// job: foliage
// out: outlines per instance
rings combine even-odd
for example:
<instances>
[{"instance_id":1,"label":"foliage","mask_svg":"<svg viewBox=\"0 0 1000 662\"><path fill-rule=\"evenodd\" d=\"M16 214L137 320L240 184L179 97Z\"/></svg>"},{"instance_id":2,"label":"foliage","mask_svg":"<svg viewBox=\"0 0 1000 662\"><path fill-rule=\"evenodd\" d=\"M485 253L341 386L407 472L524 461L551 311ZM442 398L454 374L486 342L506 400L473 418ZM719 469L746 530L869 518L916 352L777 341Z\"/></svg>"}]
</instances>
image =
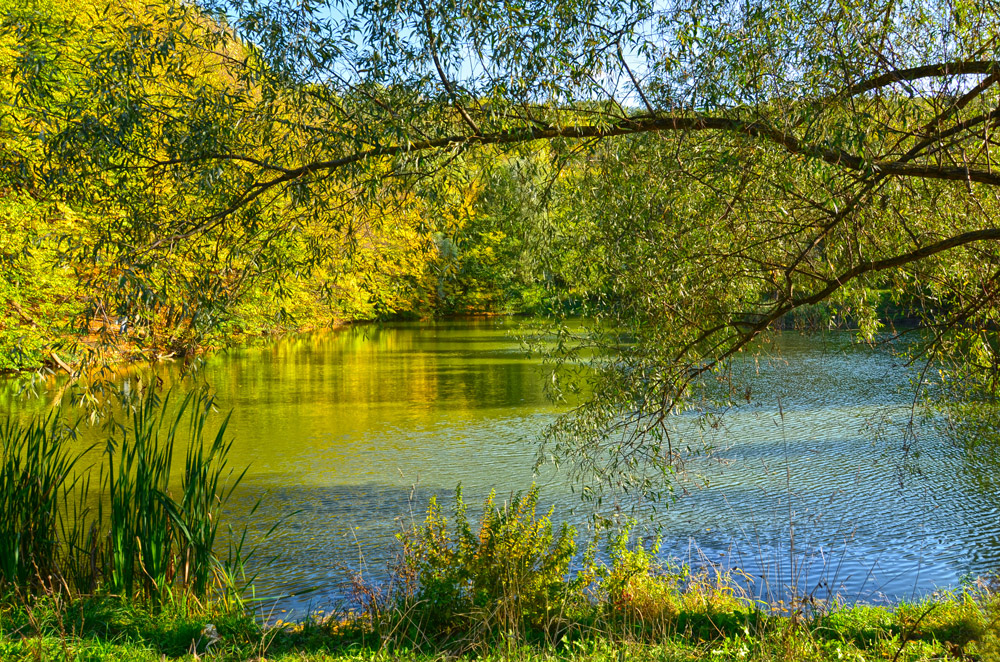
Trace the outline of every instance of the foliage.
<instances>
[{"instance_id":1,"label":"foliage","mask_svg":"<svg viewBox=\"0 0 1000 662\"><path fill-rule=\"evenodd\" d=\"M591 401L550 431L548 451L579 464L594 483L663 495L685 446L671 426L673 413L697 403L715 378L723 384L711 397L727 401L746 391L730 371L734 359L789 317L814 312L823 321L851 320L863 341L874 342L885 322L878 313L885 291L930 332L917 358L945 363L936 380L975 412L995 410L1000 265L996 171L1000 24L993 0L818 4L805 0L685 0L678 2L591 0L456 3L367 0L343 5L233 0L104 5L77 17L69 8L7 1L5 8L2 73L11 101L0 131L11 139L4 187L86 211L87 228L61 246L61 259L79 274L93 319L131 330L130 343L180 353L213 338L280 326L311 308L364 317L516 305L588 314L586 334L562 334L552 355L559 366L590 362ZM38 362L38 345L10 339L21 347L25 366Z\"/></svg>"},{"instance_id":2,"label":"foliage","mask_svg":"<svg viewBox=\"0 0 1000 662\"><path fill-rule=\"evenodd\" d=\"M0 307L7 312L0 318L0 372L37 368L52 361L50 352L63 349L56 343L67 331L83 308L75 290L75 278L71 268L58 262L56 246L78 224L74 214L64 206L43 204L24 194L11 194L0 199Z\"/></svg>"},{"instance_id":3,"label":"foliage","mask_svg":"<svg viewBox=\"0 0 1000 662\"><path fill-rule=\"evenodd\" d=\"M0 588L34 593L50 591L92 592L99 589L127 597L143 596L158 600L178 588L197 596L226 595L235 588L215 550L220 513L243 474L232 475L227 457L232 442L225 439L225 421L210 442L204 442L205 425L212 401L203 395L189 394L177 408L151 390L124 404L125 420L109 430L103 453L106 464L95 468L83 464L97 449L80 448L66 422L57 414L22 425L9 419L0 431L3 455L0 467L0 494L3 559L0 563ZM175 445L182 442L184 430L189 433L180 480L176 481Z\"/></svg>"},{"instance_id":4,"label":"foliage","mask_svg":"<svg viewBox=\"0 0 1000 662\"><path fill-rule=\"evenodd\" d=\"M335 193L336 206L306 220L293 211L302 200L291 194L277 209L259 209L235 246L197 231L185 240L143 234L142 221L128 216L133 204L142 204L141 219L163 218L171 204L194 214L208 191L229 185L215 173L199 179L199 192L184 191L180 179L147 190L94 153L77 152L66 143L46 143L57 105L90 99L77 115L94 130L106 116L101 106L121 97L121 91L98 93L88 85L102 75L122 77L126 71L147 72L151 99L103 130L101 139L122 142L153 126L155 118L139 119L142 113L163 102L182 115L156 130L161 139L176 145L218 142L247 120L233 116L251 107L268 91L258 86L240 87L238 107L226 108L233 81L225 64L246 48L186 8L101 2L67 3L59 0L51 3L5 2L0 37L0 68L6 74L1 88L12 102L0 117L0 133L3 137L0 218L5 231L0 248L0 290L5 312L0 318L0 370L19 370L113 361L187 355L202 348L239 342L261 334L326 326L342 321L428 314L436 307L439 253L419 195L380 185L376 204ZM113 247L160 241L165 247L137 260ZM182 112L168 99L195 98ZM280 219L285 228L268 227L265 218ZM387 207L392 211L392 223L381 223ZM94 57L93 66L76 66ZM68 180L61 175L80 167Z\"/></svg>"},{"instance_id":5,"label":"foliage","mask_svg":"<svg viewBox=\"0 0 1000 662\"><path fill-rule=\"evenodd\" d=\"M567 597L565 580L575 549L572 529L564 523L556 534L550 519L551 513L537 517L538 489L534 489L498 507L493 494L486 500L478 531L474 531L468 520L461 490L457 492L453 526L451 530L439 504L432 497L424 524L402 536L403 573L408 583L402 599L415 605L415 619L421 627L441 631L467 631L475 627L483 628L487 637L522 630L528 623L536 627L562 608Z\"/></svg>"}]
</instances>

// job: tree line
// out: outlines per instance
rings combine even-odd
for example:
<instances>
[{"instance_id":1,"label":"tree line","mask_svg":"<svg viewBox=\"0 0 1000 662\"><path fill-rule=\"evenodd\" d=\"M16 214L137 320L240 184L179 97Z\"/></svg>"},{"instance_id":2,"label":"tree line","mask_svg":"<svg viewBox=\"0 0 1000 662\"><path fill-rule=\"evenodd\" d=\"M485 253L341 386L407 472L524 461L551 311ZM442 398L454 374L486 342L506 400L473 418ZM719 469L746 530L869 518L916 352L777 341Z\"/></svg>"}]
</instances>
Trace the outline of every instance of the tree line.
<instances>
[{"instance_id":1,"label":"tree line","mask_svg":"<svg viewBox=\"0 0 1000 662\"><path fill-rule=\"evenodd\" d=\"M802 0L548 1L309 2L213 0L187 4L99 5L79 16L56 4L6 1L4 67L12 99L4 116L6 188L31 201L52 200L87 213L87 231L56 244L95 296L88 306L140 326L231 333L239 306L269 307L275 294L305 290L303 309L351 282L371 314L421 309L421 296L437 310L527 308L586 315L587 333L565 335L556 363L592 356L591 399L553 431L554 449L573 456L626 458L664 468L672 459L669 417L712 377L725 380L730 362L791 315L819 308L824 323L850 322L866 342L886 336L886 300L925 330L912 357L948 402L989 421L995 405L997 288L1000 273L996 126L1000 115L1000 12L991 0L958 3L930 0L818 3Z\"/></svg>"}]
</instances>

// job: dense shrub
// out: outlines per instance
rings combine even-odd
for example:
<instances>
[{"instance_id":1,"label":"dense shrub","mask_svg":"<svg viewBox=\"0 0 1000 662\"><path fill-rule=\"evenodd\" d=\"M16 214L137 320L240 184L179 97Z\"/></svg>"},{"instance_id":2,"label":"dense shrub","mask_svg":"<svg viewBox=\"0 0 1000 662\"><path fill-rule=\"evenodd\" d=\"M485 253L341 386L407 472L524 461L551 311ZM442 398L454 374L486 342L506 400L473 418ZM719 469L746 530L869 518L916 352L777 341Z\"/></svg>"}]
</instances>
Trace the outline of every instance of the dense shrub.
<instances>
[{"instance_id":1,"label":"dense shrub","mask_svg":"<svg viewBox=\"0 0 1000 662\"><path fill-rule=\"evenodd\" d=\"M474 530L467 517L467 508L459 489L452 527L435 498L431 500L424 524L402 536L403 550L402 570L407 579L406 601L419 606L419 623L438 630L459 631L475 628L500 633L542 626L549 617L565 606L569 585L566 580L576 548L573 529L564 523L556 532L550 519L551 511L541 516L537 515L538 489L533 487L527 494L517 496L508 503L498 506L492 493L486 501L478 530Z\"/></svg>"}]
</instances>

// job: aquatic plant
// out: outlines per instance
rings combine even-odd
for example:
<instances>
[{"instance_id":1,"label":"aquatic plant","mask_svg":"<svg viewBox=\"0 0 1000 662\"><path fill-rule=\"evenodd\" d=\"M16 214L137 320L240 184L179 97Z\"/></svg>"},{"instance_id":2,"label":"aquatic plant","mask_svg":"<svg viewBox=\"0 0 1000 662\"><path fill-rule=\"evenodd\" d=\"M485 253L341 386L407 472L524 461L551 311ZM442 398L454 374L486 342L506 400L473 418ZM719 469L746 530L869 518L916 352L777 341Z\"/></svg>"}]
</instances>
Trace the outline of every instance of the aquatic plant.
<instances>
[{"instance_id":1,"label":"aquatic plant","mask_svg":"<svg viewBox=\"0 0 1000 662\"><path fill-rule=\"evenodd\" d=\"M109 570L106 582L110 590L132 596L138 589L152 596L175 584L190 588L197 595L204 595L212 579L220 568L213 551L219 524L218 512L244 474L226 484L228 454L232 442L224 440L228 417L223 421L206 451L204 430L211 402L206 396L189 393L173 415L169 416L169 396L160 401L153 393L144 397L129 414L131 426L117 445L109 445L106 451L107 470L101 491L110 498L106 524L100 511L95 526L110 533L105 557ZM179 498L173 497L171 480L179 431L186 414L190 417L186 429L189 433Z\"/></svg>"},{"instance_id":2,"label":"aquatic plant","mask_svg":"<svg viewBox=\"0 0 1000 662\"><path fill-rule=\"evenodd\" d=\"M0 534L0 586L7 584L25 587L59 574L60 546L58 533L60 526L60 508L68 491L72 490L76 483L70 476L81 455L68 448L65 442L70 433L59 416L50 415L22 425L9 419L0 424Z\"/></svg>"},{"instance_id":3,"label":"aquatic plant","mask_svg":"<svg viewBox=\"0 0 1000 662\"><path fill-rule=\"evenodd\" d=\"M9 419L0 429L3 456L0 467L0 585L36 593L39 588L91 592L99 588L125 597L144 596L158 599L176 588L204 597L213 587L229 591L233 583L215 551L221 510L242 478L227 466L232 442L225 439L228 418L218 427L209 443L204 440L212 399L203 393L188 393L175 409L168 395L162 398L153 390L125 403L120 424L107 428L102 461L95 467L80 467L80 459L93 447L76 451L60 414L22 424ZM178 460L174 449L183 442L187 450L179 478L175 470Z\"/></svg>"}]
</instances>

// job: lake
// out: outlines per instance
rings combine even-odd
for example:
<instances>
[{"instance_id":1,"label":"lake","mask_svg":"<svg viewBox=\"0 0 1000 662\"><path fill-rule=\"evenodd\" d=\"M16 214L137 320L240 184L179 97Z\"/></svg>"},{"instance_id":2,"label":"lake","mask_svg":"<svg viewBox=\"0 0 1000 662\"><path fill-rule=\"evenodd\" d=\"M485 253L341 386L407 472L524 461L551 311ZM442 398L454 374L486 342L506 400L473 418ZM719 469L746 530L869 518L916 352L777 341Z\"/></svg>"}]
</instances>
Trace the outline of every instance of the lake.
<instances>
[{"instance_id":1,"label":"lake","mask_svg":"<svg viewBox=\"0 0 1000 662\"><path fill-rule=\"evenodd\" d=\"M232 409L233 464L251 467L228 514L235 527L248 526L250 539L259 541L275 522L281 522L255 555L257 596L299 595L265 603L266 615L301 615L306 609L328 609L343 602L349 577L359 572L371 580L384 579L396 549L396 533L422 519L431 494L450 504L459 482L472 505L495 489L501 498L539 484L544 505L555 507L554 520L572 520L585 538L590 505L582 502L565 474L546 467L533 474L539 434L562 411L544 397L542 362L525 354L515 335L520 323L498 318L348 327L336 332L298 336L265 347L216 354L207 359L197 377L213 386L221 409ZM995 488L997 459L972 453L938 438L930 428L918 429L918 439L906 452L899 424L908 420L913 374L889 352L853 344L846 332L806 336L787 332L778 336L763 359L740 363L736 371L749 375L753 394L749 404L729 410L718 427L699 426L693 416L677 416L677 430L714 453L694 458L676 485L677 499L656 514L664 555L694 564L743 568L755 593L766 599L781 597L789 583L814 596L879 601L920 595L1000 567L1000 496ZM4 393L0 405L21 415L41 406Z\"/></svg>"}]
</instances>

